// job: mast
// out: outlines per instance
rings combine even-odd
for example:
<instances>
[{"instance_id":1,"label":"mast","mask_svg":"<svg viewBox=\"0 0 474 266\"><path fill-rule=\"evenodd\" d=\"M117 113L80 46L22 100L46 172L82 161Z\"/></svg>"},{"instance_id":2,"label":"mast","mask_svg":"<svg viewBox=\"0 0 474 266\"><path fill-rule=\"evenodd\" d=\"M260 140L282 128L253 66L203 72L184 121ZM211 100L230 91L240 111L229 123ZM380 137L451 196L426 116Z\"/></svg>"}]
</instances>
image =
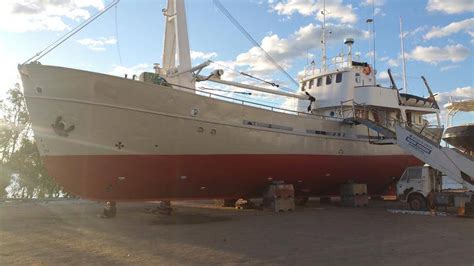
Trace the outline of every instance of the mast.
<instances>
[{"instance_id":1,"label":"mast","mask_svg":"<svg viewBox=\"0 0 474 266\"><path fill-rule=\"evenodd\" d=\"M322 67L323 71L326 71L327 69L327 60L326 41L326 11L325 7L326 5L326 1L324 0L323 3L323 9L321 12L321 13L323 16L322 35Z\"/></svg>"},{"instance_id":2,"label":"mast","mask_svg":"<svg viewBox=\"0 0 474 266\"><path fill-rule=\"evenodd\" d=\"M402 18L400 15L400 33L401 49L402 59L403 77L403 84L405 91L405 93L408 93L408 89L406 77L406 62L404 50L404 40L402 25Z\"/></svg>"},{"instance_id":3,"label":"mast","mask_svg":"<svg viewBox=\"0 0 474 266\"><path fill-rule=\"evenodd\" d=\"M184 0L168 0L167 8L163 10L163 14L165 17L165 30L163 56L163 70L161 74L166 76L169 81L176 84L190 88L195 88L195 82L192 73L188 72L192 68L191 61L187 25L186 14Z\"/></svg>"}]
</instances>

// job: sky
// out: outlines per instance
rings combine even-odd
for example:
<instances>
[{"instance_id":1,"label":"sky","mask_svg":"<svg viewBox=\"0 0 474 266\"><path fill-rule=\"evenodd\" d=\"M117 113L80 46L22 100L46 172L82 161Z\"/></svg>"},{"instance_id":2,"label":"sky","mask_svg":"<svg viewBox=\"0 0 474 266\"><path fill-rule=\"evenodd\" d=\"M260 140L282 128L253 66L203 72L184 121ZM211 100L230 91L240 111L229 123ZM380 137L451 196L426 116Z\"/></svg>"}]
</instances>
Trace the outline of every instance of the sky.
<instances>
[{"instance_id":1,"label":"sky","mask_svg":"<svg viewBox=\"0 0 474 266\"><path fill-rule=\"evenodd\" d=\"M427 97L427 92L419 76L425 75L442 106L452 97L459 100L474 98L473 78L474 74L473 48L474 44L474 1L470 0L326 0L328 39L328 57L336 56L344 49L343 40L348 37L355 38L354 51L365 61L371 62L372 54L369 30L371 25L366 22L374 13L377 81L388 86L387 68L391 69L400 88L402 83L399 18L402 16L408 86L409 93ZM126 73L130 75L152 70L153 63L161 63L162 59L164 22L161 10L166 6L166 0L121 0L117 5L39 61L43 64L56 65L122 76ZM323 0L221 0L221 2L258 43L295 79L309 62L321 60L320 40ZM6 96L6 90L18 81L17 64L23 62L61 36L108 5L112 0L1 0L0 5L0 99ZM211 68L224 68L226 78L243 82L231 69L252 74L266 80L274 81L291 90L296 90L296 86L270 63L261 52L238 31L210 0L186 0L186 5L191 54L194 66L211 58L215 63ZM454 123L474 122L474 114L458 114ZM284 108L285 102L276 101L270 97L261 97L259 101L281 104Z\"/></svg>"}]
</instances>

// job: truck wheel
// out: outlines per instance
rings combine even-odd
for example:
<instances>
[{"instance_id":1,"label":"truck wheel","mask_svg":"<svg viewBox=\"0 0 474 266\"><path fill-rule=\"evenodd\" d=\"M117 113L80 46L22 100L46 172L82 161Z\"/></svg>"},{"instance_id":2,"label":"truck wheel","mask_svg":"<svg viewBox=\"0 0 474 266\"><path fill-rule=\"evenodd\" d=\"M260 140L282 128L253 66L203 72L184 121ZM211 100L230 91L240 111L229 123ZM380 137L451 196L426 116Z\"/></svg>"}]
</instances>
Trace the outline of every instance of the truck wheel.
<instances>
[{"instance_id":1,"label":"truck wheel","mask_svg":"<svg viewBox=\"0 0 474 266\"><path fill-rule=\"evenodd\" d=\"M410 196L408 202L411 209L417 211L426 210L427 203L424 197L418 194L415 194Z\"/></svg>"}]
</instances>

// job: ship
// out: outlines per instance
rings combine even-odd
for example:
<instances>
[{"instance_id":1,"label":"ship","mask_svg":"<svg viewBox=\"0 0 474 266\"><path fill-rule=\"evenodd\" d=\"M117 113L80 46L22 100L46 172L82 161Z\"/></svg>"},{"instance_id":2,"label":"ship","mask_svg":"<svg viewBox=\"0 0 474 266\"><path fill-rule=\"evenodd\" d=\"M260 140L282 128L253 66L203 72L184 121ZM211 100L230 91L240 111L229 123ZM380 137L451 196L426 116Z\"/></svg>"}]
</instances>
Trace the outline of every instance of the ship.
<instances>
[{"instance_id":1,"label":"ship","mask_svg":"<svg viewBox=\"0 0 474 266\"><path fill-rule=\"evenodd\" d=\"M401 94L395 84L385 87L377 83L373 65L353 58L352 45L355 39L345 38L346 52L334 58L326 58L324 30L322 35L324 51L323 61L309 65L300 79L298 91L293 93L271 88L223 80L223 69L217 69L206 75L200 74L211 62L205 62L196 66L191 65L184 0L170 0L163 11L165 22L163 62L152 71L141 74L138 78L122 77L57 66L44 65L35 60L19 65L19 71L35 138L41 157L50 175L67 191L82 198L103 201L137 201L191 199L232 199L261 197L266 187L276 181L293 184L297 196L337 195L340 185L347 182L366 183L369 195L384 195L408 166L423 165L422 161L391 141L396 125L401 122L413 129L429 133L439 140L443 131L428 124L427 115L439 115L439 109L433 96L426 98L408 94ZM293 99L298 103L298 108L290 110L202 90L195 86L200 82L211 82Z\"/></svg>"},{"instance_id":2,"label":"ship","mask_svg":"<svg viewBox=\"0 0 474 266\"><path fill-rule=\"evenodd\" d=\"M468 123L457 125L452 125L455 115L459 112L474 112L474 99L458 100L451 99L445 106L445 108L447 111L446 121L447 127L443 135L443 140L449 144L453 146L467 154L474 155L474 123Z\"/></svg>"}]
</instances>

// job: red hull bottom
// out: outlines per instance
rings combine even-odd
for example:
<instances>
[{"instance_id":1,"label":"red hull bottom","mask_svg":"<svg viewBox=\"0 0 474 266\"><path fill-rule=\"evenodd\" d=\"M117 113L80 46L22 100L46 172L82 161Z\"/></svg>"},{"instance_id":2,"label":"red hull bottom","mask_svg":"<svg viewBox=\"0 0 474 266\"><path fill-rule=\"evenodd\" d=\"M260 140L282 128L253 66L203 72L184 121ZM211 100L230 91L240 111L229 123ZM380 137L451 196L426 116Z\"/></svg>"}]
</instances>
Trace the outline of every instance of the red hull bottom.
<instances>
[{"instance_id":1,"label":"red hull bottom","mask_svg":"<svg viewBox=\"0 0 474 266\"><path fill-rule=\"evenodd\" d=\"M423 164L414 157L405 155L387 156L339 156L317 155L102 155L98 156L45 156L43 159L49 172L65 190L83 198L98 200L131 201L168 199L187 199L261 197L265 187L273 180L281 180L295 185L296 193L302 195L333 195L338 193L339 185L350 180L367 184L370 195L379 195L386 194L394 179L400 177L406 167Z\"/></svg>"}]
</instances>

